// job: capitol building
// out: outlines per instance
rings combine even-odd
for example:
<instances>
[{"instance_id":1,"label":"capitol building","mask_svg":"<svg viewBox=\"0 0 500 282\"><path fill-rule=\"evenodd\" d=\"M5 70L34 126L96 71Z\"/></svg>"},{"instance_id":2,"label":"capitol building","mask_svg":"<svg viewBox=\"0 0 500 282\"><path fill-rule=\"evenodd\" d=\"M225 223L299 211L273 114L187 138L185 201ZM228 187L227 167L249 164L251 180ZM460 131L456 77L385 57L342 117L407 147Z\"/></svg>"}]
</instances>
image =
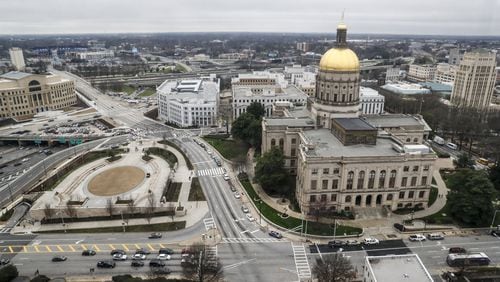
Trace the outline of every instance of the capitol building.
<instances>
[{"instance_id":1,"label":"capitol building","mask_svg":"<svg viewBox=\"0 0 500 282\"><path fill-rule=\"evenodd\" d=\"M337 28L336 45L322 56L316 78L316 86L314 95L307 98L306 106L289 102L275 103L272 116L264 118L262 122L262 153L274 147L280 148L285 156L285 166L296 178L296 197L302 211L307 214L315 214L330 211L355 211L364 208L386 208L390 210L413 207L427 208L436 154L423 142L431 130L425 121L419 116L396 114L360 115L360 64L357 55L347 45L347 26L342 22Z\"/></svg>"}]
</instances>

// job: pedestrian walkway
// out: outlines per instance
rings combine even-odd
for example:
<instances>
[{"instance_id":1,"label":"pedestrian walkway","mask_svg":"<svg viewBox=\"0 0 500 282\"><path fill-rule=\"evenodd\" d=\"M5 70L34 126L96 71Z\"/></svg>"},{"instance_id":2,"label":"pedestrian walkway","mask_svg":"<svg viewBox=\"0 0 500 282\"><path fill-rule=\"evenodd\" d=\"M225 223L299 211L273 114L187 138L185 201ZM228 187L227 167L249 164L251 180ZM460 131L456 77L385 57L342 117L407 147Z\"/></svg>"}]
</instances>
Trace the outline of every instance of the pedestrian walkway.
<instances>
[{"instance_id":1,"label":"pedestrian walkway","mask_svg":"<svg viewBox=\"0 0 500 282\"><path fill-rule=\"evenodd\" d=\"M311 278L311 271L308 260L305 248L303 244L299 245L294 245L292 242L292 248L294 256L294 261L296 266L297 272L299 279L306 279Z\"/></svg>"},{"instance_id":2,"label":"pedestrian walkway","mask_svg":"<svg viewBox=\"0 0 500 282\"><path fill-rule=\"evenodd\" d=\"M283 239L269 238L222 238L222 242L220 243L229 243L227 244L236 243L273 243L284 242L288 242L288 241Z\"/></svg>"},{"instance_id":3,"label":"pedestrian walkway","mask_svg":"<svg viewBox=\"0 0 500 282\"><path fill-rule=\"evenodd\" d=\"M215 167L217 168L213 168L202 170L197 171L197 175L200 176L217 176L222 175L225 173L223 168L221 167Z\"/></svg>"},{"instance_id":4,"label":"pedestrian walkway","mask_svg":"<svg viewBox=\"0 0 500 282\"><path fill-rule=\"evenodd\" d=\"M205 226L205 228L208 232L208 230L216 228L216 226L215 222L213 218L206 218L202 220L204 221L203 222Z\"/></svg>"},{"instance_id":5,"label":"pedestrian walkway","mask_svg":"<svg viewBox=\"0 0 500 282\"><path fill-rule=\"evenodd\" d=\"M3 234L7 233L11 233L9 232L13 229L11 228L1 228L0 231L0 233L5 233Z\"/></svg>"}]
</instances>

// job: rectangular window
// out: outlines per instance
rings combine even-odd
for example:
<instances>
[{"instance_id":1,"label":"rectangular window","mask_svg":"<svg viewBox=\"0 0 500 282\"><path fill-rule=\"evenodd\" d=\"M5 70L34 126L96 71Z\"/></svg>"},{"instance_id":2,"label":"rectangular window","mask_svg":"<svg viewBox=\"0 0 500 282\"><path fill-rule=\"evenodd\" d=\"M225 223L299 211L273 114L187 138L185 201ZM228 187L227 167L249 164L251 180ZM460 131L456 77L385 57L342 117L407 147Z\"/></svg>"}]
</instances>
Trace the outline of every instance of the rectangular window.
<instances>
[{"instance_id":1,"label":"rectangular window","mask_svg":"<svg viewBox=\"0 0 500 282\"><path fill-rule=\"evenodd\" d=\"M409 191L409 193L408 198L413 199L414 197L414 191Z\"/></svg>"},{"instance_id":2,"label":"rectangular window","mask_svg":"<svg viewBox=\"0 0 500 282\"><path fill-rule=\"evenodd\" d=\"M338 189L338 179L333 179L332 182L332 189Z\"/></svg>"},{"instance_id":3,"label":"rectangular window","mask_svg":"<svg viewBox=\"0 0 500 282\"><path fill-rule=\"evenodd\" d=\"M323 174L328 175L329 173L329 168L324 168L323 170Z\"/></svg>"},{"instance_id":4,"label":"rectangular window","mask_svg":"<svg viewBox=\"0 0 500 282\"><path fill-rule=\"evenodd\" d=\"M316 195L310 195L310 202L312 203L316 202Z\"/></svg>"},{"instance_id":5,"label":"rectangular window","mask_svg":"<svg viewBox=\"0 0 500 282\"><path fill-rule=\"evenodd\" d=\"M424 198L425 194L425 191L420 191L419 194L419 198Z\"/></svg>"},{"instance_id":6,"label":"rectangular window","mask_svg":"<svg viewBox=\"0 0 500 282\"><path fill-rule=\"evenodd\" d=\"M337 200L337 194L331 194L331 200L332 202L336 202Z\"/></svg>"},{"instance_id":7,"label":"rectangular window","mask_svg":"<svg viewBox=\"0 0 500 282\"><path fill-rule=\"evenodd\" d=\"M404 199L405 195L405 192L403 191L399 193L399 199Z\"/></svg>"},{"instance_id":8,"label":"rectangular window","mask_svg":"<svg viewBox=\"0 0 500 282\"><path fill-rule=\"evenodd\" d=\"M419 170L419 166L414 166L413 169L414 172L417 172Z\"/></svg>"},{"instance_id":9,"label":"rectangular window","mask_svg":"<svg viewBox=\"0 0 500 282\"><path fill-rule=\"evenodd\" d=\"M346 188L347 190L351 190L353 187L353 179L347 179L347 183Z\"/></svg>"},{"instance_id":10,"label":"rectangular window","mask_svg":"<svg viewBox=\"0 0 500 282\"><path fill-rule=\"evenodd\" d=\"M311 180L311 190L316 190L317 188L317 180Z\"/></svg>"},{"instance_id":11,"label":"rectangular window","mask_svg":"<svg viewBox=\"0 0 500 282\"><path fill-rule=\"evenodd\" d=\"M322 194L320 200L322 202L326 202L327 200L327 195L326 194Z\"/></svg>"},{"instance_id":12,"label":"rectangular window","mask_svg":"<svg viewBox=\"0 0 500 282\"><path fill-rule=\"evenodd\" d=\"M296 144L296 138L292 138L291 140L291 144Z\"/></svg>"},{"instance_id":13,"label":"rectangular window","mask_svg":"<svg viewBox=\"0 0 500 282\"><path fill-rule=\"evenodd\" d=\"M402 169L406 172L410 171L409 170L409 166L404 166L404 169Z\"/></svg>"},{"instance_id":14,"label":"rectangular window","mask_svg":"<svg viewBox=\"0 0 500 282\"><path fill-rule=\"evenodd\" d=\"M317 168L313 168L311 172L312 172L313 175L317 175L318 173L318 169Z\"/></svg>"},{"instance_id":15,"label":"rectangular window","mask_svg":"<svg viewBox=\"0 0 500 282\"><path fill-rule=\"evenodd\" d=\"M430 167L430 165L426 165L423 167L423 171L429 171Z\"/></svg>"},{"instance_id":16,"label":"rectangular window","mask_svg":"<svg viewBox=\"0 0 500 282\"><path fill-rule=\"evenodd\" d=\"M423 176L421 180L421 184L422 186L426 186L427 184L427 176Z\"/></svg>"},{"instance_id":17,"label":"rectangular window","mask_svg":"<svg viewBox=\"0 0 500 282\"><path fill-rule=\"evenodd\" d=\"M401 183L401 187L406 187L407 185L407 177L402 177Z\"/></svg>"},{"instance_id":18,"label":"rectangular window","mask_svg":"<svg viewBox=\"0 0 500 282\"><path fill-rule=\"evenodd\" d=\"M295 165L295 161L293 158L290 162L290 166L294 167Z\"/></svg>"},{"instance_id":19,"label":"rectangular window","mask_svg":"<svg viewBox=\"0 0 500 282\"><path fill-rule=\"evenodd\" d=\"M292 157L296 156L296 150L297 149L293 148L291 150L291 155Z\"/></svg>"},{"instance_id":20,"label":"rectangular window","mask_svg":"<svg viewBox=\"0 0 500 282\"><path fill-rule=\"evenodd\" d=\"M412 187L417 185L417 177L412 177L411 181L411 185L409 186L413 186Z\"/></svg>"},{"instance_id":21,"label":"rectangular window","mask_svg":"<svg viewBox=\"0 0 500 282\"><path fill-rule=\"evenodd\" d=\"M339 169L338 168L334 168L333 170L333 174L339 174Z\"/></svg>"},{"instance_id":22,"label":"rectangular window","mask_svg":"<svg viewBox=\"0 0 500 282\"><path fill-rule=\"evenodd\" d=\"M328 189L328 180L322 180L322 189Z\"/></svg>"}]
</instances>

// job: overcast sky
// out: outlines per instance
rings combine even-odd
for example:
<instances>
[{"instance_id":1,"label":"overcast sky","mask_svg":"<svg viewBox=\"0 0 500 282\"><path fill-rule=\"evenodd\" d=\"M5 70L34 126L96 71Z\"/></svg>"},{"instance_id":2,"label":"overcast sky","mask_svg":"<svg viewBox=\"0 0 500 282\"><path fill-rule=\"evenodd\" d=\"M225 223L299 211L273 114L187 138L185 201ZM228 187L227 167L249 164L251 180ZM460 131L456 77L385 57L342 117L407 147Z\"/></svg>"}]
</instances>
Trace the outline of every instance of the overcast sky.
<instances>
[{"instance_id":1,"label":"overcast sky","mask_svg":"<svg viewBox=\"0 0 500 282\"><path fill-rule=\"evenodd\" d=\"M157 32L190 32L195 31L208 32L231 31L268 32L334 32L343 10L345 9L345 20L351 33L429 34L456 35L500 35L500 0L179 0L175 1L171 0L0 0L0 34L94 33Z\"/></svg>"}]
</instances>

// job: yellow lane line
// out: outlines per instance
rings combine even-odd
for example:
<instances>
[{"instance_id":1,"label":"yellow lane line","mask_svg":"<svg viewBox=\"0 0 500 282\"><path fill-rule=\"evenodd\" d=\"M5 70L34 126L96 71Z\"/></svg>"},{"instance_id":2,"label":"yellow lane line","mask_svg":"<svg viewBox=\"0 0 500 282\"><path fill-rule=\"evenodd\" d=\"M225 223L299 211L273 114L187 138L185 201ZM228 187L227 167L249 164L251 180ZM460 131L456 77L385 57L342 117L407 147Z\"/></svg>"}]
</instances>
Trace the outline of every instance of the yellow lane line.
<instances>
[{"instance_id":1,"label":"yellow lane line","mask_svg":"<svg viewBox=\"0 0 500 282\"><path fill-rule=\"evenodd\" d=\"M8 247L10 252L13 253L14 253L13 248L10 246Z\"/></svg>"},{"instance_id":2,"label":"yellow lane line","mask_svg":"<svg viewBox=\"0 0 500 282\"><path fill-rule=\"evenodd\" d=\"M125 251L129 251L129 250L126 244L122 244L123 247Z\"/></svg>"},{"instance_id":3,"label":"yellow lane line","mask_svg":"<svg viewBox=\"0 0 500 282\"><path fill-rule=\"evenodd\" d=\"M48 252L52 252L52 251L48 245L45 245L45 249L46 248Z\"/></svg>"},{"instance_id":4,"label":"yellow lane line","mask_svg":"<svg viewBox=\"0 0 500 282\"><path fill-rule=\"evenodd\" d=\"M159 243L161 244L159 244L161 248L165 248L163 244Z\"/></svg>"},{"instance_id":5,"label":"yellow lane line","mask_svg":"<svg viewBox=\"0 0 500 282\"><path fill-rule=\"evenodd\" d=\"M137 244L135 244L136 249L140 249L140 246Z\"/></svg>"},{"instance_id":6,"label":"yellow lane line","mask_svg":"<svg viewBox=\"0 0 500 282\"><path fill-rule=\"evenodd\" d=\"M64 252L64 250L60 245L56 245L56 246L59 251L60 252Z\"/></svg>"},{"instance_id":7,"label":"yellow lane line","mask_svg":"<svg viewBox=\"0 0 500 282\"><path fill-rule=\"evenodd\" d=\"M99 247L96 245L93 246L95 250L96 251L100 252L101 251Z\"/></svg>"},{"instance_id":8,"label":"yellow lane line","mask_svg":"<svg viewBox=\"0 0 500 282\"><path fill-rule=\"evenodd\" d=\"M37 245L35 245L34 248L36 251L36 252L40 252L40 250L39 250Z\"/></svg>"},{"instance_id":9,"label":"yellow lane line","mask_svg":"<svg viewBox=\"0 0 500 282\"><path fill-rule=\"evenodd\" d=\"M83 250L87 250L87 247L86 246L82 244L81 246Z\"/></svg>"},{"instance_id":10,"label":"yellow lane line","mask_svg":"<svg viewBox=\"0 0 500 282\"><path fill-rule=\"evenodd\" d=\"M75 252L75 250L73 246L72 245L68 245L68 247L72 250L70 251Z\"/></svg>"},{"instance_id":11,"label":"yellow lane line","mask_svg":"<svg viewBox=\"0 0 500 282\"><path fill-rule=\"evenodd\" d=\"M146 245L149 247L150 251L154 251L155 249L149 244Z\"/></svg>"},{"instance_id":12,"label":"yellow lane line","mask_svg":"<svg viewBox=\"0 0 500 282\"><path fill-rule=\"evenodd\" d=\"M23 251L26 253L28 251L26 246L23 246Z\"/></svg>"},{"instance_id":13,"label":"yellow lane line","mask_svg":"<svg viewBox=\"0 0 500 282\"><path fill-rule=\"evenodd\" d=\"M115 248L113 245L109 244L109 245L111 249L112 250L116 249Z\"/></svg>"}]
</instances>

